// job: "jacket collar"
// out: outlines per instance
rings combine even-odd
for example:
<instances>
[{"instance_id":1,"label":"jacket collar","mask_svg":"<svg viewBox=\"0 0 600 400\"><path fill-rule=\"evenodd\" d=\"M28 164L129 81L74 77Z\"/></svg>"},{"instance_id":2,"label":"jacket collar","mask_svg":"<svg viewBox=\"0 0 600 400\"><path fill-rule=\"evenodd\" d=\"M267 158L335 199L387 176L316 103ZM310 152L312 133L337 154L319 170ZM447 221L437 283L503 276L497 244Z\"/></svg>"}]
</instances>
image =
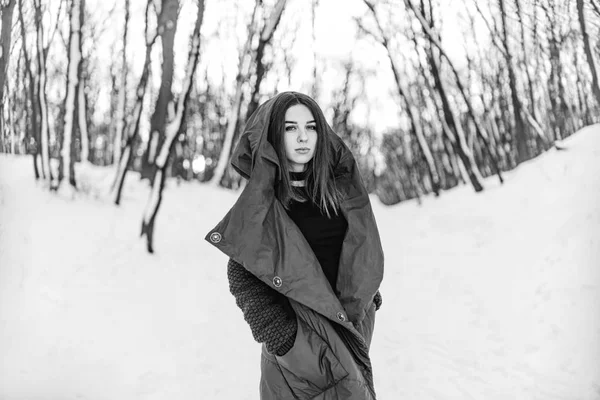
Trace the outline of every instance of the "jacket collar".
<instances>
[{"instance_id":1,"label":"jacket collar","mask_svg":"<svg viewBox=\"0 0 600 400\"><path fill-rule=\"evenodd\" d=\"M334 293L307 241L275 196L274 188L276 180L280 179L281 169L275 150L267 140L269 118L275 97L260 106L249 120L232 157L231 164L248 182L237 201L221 221L204 238L239 263L261 280L273 288L342 325L361 322L383 278L383 254L378 231L368 196L352 153L328 125L334 159L334 172L338 185L345 194L341 209L348 222L348 228L341 252L337 284L338 296Z\"/></svg>"}]
</instances>

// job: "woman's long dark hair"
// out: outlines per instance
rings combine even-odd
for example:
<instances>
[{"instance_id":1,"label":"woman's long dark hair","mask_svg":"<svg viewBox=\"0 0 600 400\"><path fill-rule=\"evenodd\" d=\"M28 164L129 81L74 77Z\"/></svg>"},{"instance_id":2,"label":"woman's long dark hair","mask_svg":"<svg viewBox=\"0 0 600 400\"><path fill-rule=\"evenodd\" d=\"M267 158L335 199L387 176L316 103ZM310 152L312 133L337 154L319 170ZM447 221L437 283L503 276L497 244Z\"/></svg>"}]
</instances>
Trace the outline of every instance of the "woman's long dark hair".
<instances>
[{"instance_id":1,"label":"woman's long dark hair","mask_svg":"<svg viewBox=\"0 0 600 400\"><path fill-rule=\"evenodd\" d=\"M297 92L283 92L275 100L270 117L267 140L271 143L277 153L282 171L282 179L276 186L276 195L285 208L289 208L290 200L298 200L302 198L290 183L289 162L287 158L283 139L285 130L285 115L287 110L294 105L304 105L310 110L316 123L317 137L316 147L313 158L306 164L306 191L311 200L320 207L323 212L329 217L333 214L338 215L342 198L342 194L335 185L332 155L328 126L322 111L316 102L308 96Z\"/></svg>"}]
</instances>

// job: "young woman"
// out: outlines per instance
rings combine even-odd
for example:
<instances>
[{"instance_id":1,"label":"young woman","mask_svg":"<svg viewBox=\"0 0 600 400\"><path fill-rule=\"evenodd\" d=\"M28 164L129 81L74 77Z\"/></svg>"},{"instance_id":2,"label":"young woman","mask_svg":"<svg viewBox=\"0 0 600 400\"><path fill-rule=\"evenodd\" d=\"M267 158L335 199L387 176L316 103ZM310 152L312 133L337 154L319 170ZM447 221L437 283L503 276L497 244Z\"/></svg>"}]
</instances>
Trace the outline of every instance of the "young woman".
<instances>
[{"instance_id":1,"label":"young woman","mask_svg":"<svg viewBox=\"0 0 600 400\"><path fill-rule=\"evenodd\" d=\"M351 152L328 125L319 106L308 96L294 92L284 92L262 104L250 118L232 157L232 165L248 182L236 203L217 226L206 235L207 240L229 256L228 275L230 290L250 327L255 340L262 343L260 395L263 400L280 399L359 400L376 399L369 353L376 311L382 303L378 290L383 276L383 251L368 195Z\"/></svg>"}]
</instances>

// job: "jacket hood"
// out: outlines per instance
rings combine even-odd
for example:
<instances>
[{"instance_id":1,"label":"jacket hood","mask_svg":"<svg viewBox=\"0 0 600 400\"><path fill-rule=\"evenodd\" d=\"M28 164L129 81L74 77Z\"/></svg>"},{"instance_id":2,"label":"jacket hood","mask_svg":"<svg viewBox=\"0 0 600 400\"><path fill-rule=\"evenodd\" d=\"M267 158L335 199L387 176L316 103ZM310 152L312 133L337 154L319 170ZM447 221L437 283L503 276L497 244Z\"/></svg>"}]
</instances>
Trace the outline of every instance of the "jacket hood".
<instances>
[{"instance_id":1,"label":"jacket hood","mask_svg":"<svg viewBox=\"0 0 600 400\"><path fill-rule=\"evenodd\" d=\"M351 328L351 323L361 322L383 278L383 252L377 227L368 196L352 153L327 124L327 129L330 136L336 183L344 195L341 210L348 222L348 228L342 247L337 283L338 295L334 293L306 239L275 196L275 184L282 173L276 152L267 139L268 124L276 96L259 106L249 120L232 156L231 166L248 181L237 201L221 221L205 236L205 240L214 245L271 287L336 322Z\"/></svg>"}]
</instances>

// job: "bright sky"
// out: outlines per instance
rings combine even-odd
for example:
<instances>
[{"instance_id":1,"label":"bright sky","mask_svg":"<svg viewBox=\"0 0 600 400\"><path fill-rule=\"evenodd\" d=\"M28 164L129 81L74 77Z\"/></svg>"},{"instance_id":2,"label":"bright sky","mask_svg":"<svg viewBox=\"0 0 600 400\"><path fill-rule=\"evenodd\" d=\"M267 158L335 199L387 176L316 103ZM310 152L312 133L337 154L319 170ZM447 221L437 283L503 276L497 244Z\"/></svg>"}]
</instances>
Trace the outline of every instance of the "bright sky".
<instances>
[{"instance_id":1,"label":"bright sky","mask_svg":"<svg viewBox=\"0 0 600 400\"><path fill-rule=\"evenodd\" d=\"M358 125L368 125L380 132L398 125L399 108L395 96L394 81L385 50L371 40L356 40L356 24L352 18L365 15L366 8L361 0L319 0L316 22L316 48L321 79L321 96L317 100L328 114L326 107L330 101L330 94L343 83L342 63L352 57L367 76L364 89L356 84L353 91L363 91L363 98L357 105L351 117ZM202 31L204 40L201 46L202 54L197 76L203 76L206 69L213 80L220 83L223 72L228 91L232 93L238 66L238 51L246 37L246 26L254 1L207 0ZM289 0L274 41L274 46L287 46L293 39L293 46L287 51L295 61L291 84L285 80L283 63L275 63L273 71L281 71L266 77L262 89L272 89L279 73L278 91L294 90L308 93L312 85L313 51L310 1ZM104 21L105 31L96 43L101 60L117 56L122 45L120 41L123 23L123 1L109 0L87 0L87 5L96 21ZM444 17L442 36L444 46L459 65L463 64L464 41L458 13L464 8L463 1L451 0L443 2L441 13ZM178 23L175 50L176 63L173 90L177 93L183 74L188 52L188 42L196 15L196 7L193 0L181 0L182 9ZM128 57L138 77L141 70L144 54L144 41L143 37L145 0L131 0L131 8ZM155 63L154 83L157 88L160 81L160 59L159 46L155 46L153 56ZM108 110L108 98L110 87L105 87L100 94L106 101L100 101L96 111L98 117ZM399 6L396 13L380 13L381 19L402 17L405 6ZM402 48L398 48L398 64L403 65ZM106 80L109 75L109 62L104 70ZM396 33L395 42L401 43L400 35ZM240 6L245 7L242 14L237 11ZM296 26L297 32L294 39L291 35Z\"/></svg>"}]
</instances>

